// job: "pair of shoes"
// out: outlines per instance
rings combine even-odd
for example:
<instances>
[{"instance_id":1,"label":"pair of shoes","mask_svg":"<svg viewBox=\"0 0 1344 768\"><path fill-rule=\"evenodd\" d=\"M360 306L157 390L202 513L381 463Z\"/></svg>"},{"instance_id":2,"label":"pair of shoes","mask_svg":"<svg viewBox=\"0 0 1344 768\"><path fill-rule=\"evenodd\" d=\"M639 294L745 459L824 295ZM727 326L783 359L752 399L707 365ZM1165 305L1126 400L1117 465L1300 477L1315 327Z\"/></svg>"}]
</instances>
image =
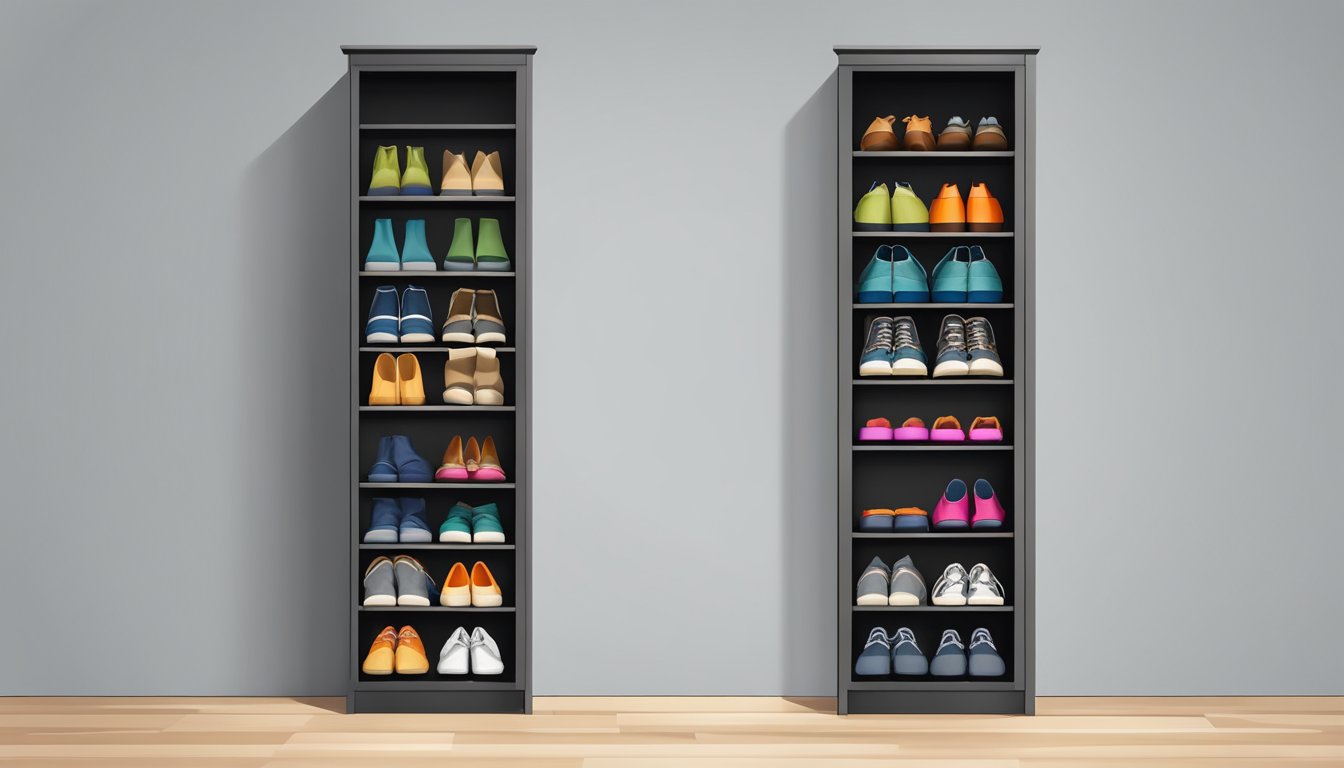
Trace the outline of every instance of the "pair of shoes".
<instances>
[{"instance_id":1,"label":"pair of shoes","mask_svg":"<svg viewBox=\"0 0 1344 768\"><path fill-rule=\"evenodd\" d=\"M398 632L391 626L386 626L376 637L361 667L363 674L374 675L407 674L423 674L428 672L429 667L426 653L418 633L411 626L406 625Z\"/></svg>"},{"instance_id":2,"label":"pair of shoes","mask_svg":"<svg viewBox=\"0 0 1344 768\"><path fill-rule=\"evenodd\" d=\"M416 453L409 437L401 435L393 435L380 438L374 463L368 472L368 483L428 483L434 478L429 463Z\"/></svg>"},{"instance_id":3,"label":"pair of shoes","mask_svg":"<svg viewBox=\"0 0 1344 768\"><path fill-rule=\"evenodd\" d=\"M408 555L399 555L392 559L382 556L375 558L366 569L363 580L364 593L363 606L430 606L429 595L437 592L437 585L422 564L416 559Z\"/></svg>"},{"instance_id":4,"label":"pair of shoes","mask_svg":"<svg viewBox=\"0 0 1344 768\"><path fill-rule=\"evenodd\" d=\"M443 324L441 340L445 342L457 342L473 344L506 343L505 328L496 292L491 289L480 289L458 288L451 296L448 314Z\"/></svg>"},{"instance_id":5,"label":"pair of shoes","mask_svg":"<svg viewBox=\"0 0 1344 768\"><path fill-rule=\"evenodd\" d=\"M444 262L444 271L510 271L511 263L503 242L499 219L483 217L478 222L479 236L473 239L471 219L458 217L454 223L454 235Z\"/></svg>"},{"instance_id":6,"label":"pair of shoes","mask_svg":"<svg viewBox=\"0 0 1344 768\"><path fill-rule=\"evenodd\" d=\"M469 169L467 163L465 153L458 154L446 149L443 155L443 173L439 192L440 196L501 196L505 194L501 159L498 150L487 153L477 150Z\"/></svg>"},{"instance_id":7,"label":"pair of shoes","mask_svg":"<svg viewBox=\"0 0 1344 768\"><path fill-rule=\"evenodd\" d=\"M483 675L497 675L503 672L504 667L498 646L491 636L481 627L475 628L469 635L463 627L458 627L442 648L437 666L437 673L448 675L463 675L471 673Z\"/></svg>"},{"instance_id":8,"label":"pair of shoes","mask_svg":"<svg viewBox=\"0 0 1344 768\"><path fill-rule=\"evenodd\" d=\"M860 141L860 150L865 151L894 151L902 148L907 151L928 151L936 148L943 151L986 150L1006 150L1008 146L1005 133L994 116L982 117L972 137L970 123L959 116L951 117L935 143L930 116L911 115L902 119L905 128L903 140L898 140L894 131L895 115L875 118L866 130Z\"/></svg>"},{"instance_id":9,"label":"pair of shoes","mask_svg":"<svg viewBox=\"0 0 1344 768\"><path fill-rule=\"evenodd\" d=\"M426 504L423 498L402 497L397 499L387 498L373 498L370 513L370 525L363 537L363 543L427 543L433 540L425 515Z\"/></svg>"},{"instance_id":10,"label":"pair of shoes","mask_svg":"<svg viewBox=\"0 0 1344 768\"><path fill-rule=\"evenodd\" d=\"M924 579L914 565L911 557L906 555L888 567L880 557L875 557L860 576L856 590L856 605L918 606L922 604L927 594Z\"/></svg>"},{"instance_id":11,"label":"pair of shoes","mask_svg":"<svg viewBox=\"0 0 1344 768\"><path fill-rule=\"evenodd\" d=\"M969 651L964 648L960 636L956 630L950 629L944 631L929 668L931 674L937 676L960 676L968 674L973 677L993 677L1002 676L1006 670L1005 663L999 655L989 631L983 628L978 628L973 631Z\"/></svg>"},{"instance_id":12,"label":"pair of shoes","mask_svg":"<svg viewBox=\"0 0 1344 768\"><path fill-rule=\"evenodd\" d=\"M418 360L415 355L407 353L395 357L389 353L380 353L375 361L368 405L373 406L399 405L414 406L423 405L426 399Z\"/></svg>"},{"instance_id":13,"label":"pair of shoes","mask_svg":"<svg viewBox=\"0 0 1344 768\"><path fill-rule=\"evenodd\" d=\"M982 116L973 134L970 126L970 122L959 116L953 116L937 137L937 149L941 151L999 151L1008 149L1008 143L1003 129L995 116Z\"/></svg>"},{"instance_id":14,"label":"pair of shoes","mask_svg":"<svg viewBox=\"0 0 1344 768\"><path fill-rule=\"evenodd\" d=\"M870 419L858 432L858 441L935 442L954 442L966 440L968 436L955 416L947 415L936 418L931 430L920 417L908 417L899 427L893 428L891 421L885 418ZM977 442L999 442L1003 440L1002 426L996 416L976 416L972 422L969 431L969 440Z\"/></svg>"},{"instance_id":15,"label":"pair of shoes","mask_svg":"<svg viewBox=\"0 0 1344 768\"><path fill-rule=\"evenodd\" d=\"M932 301L950 303L994 303L1002 300L1003 294L1002 282L995 268L979 245L969 246L955 246L935 265L930 284Z\"/></svg>"},{"instance_id":16,"label":"pair of shoes","mask_svg":"<svg viewBox=\"0 0 1344 768\"><path fill-rule=\"evenodd\" d=\"M474 507L459 501L450 510L444 523L440 526L438 540L442 542L457 543L505 543L505 538L497 504L491 503Z\"/></svg>"},{"instance_id":17,"label":"pair of shoes","mask_svg":"<svg viewBox=\"0 0 1344 768\"><path fill-rule=\"evenodd\" d=\"M858 526L861 532L927 532L929 528L929 512L919 507L902 507L893 509L889 508L872 508L863 510Z\"/></svg>"},{"instance_id":18,"label":"pair of shoes","mask_svg":"<svg viewBox=\"0 0 1344 768\"><path fill-rule=\"evenodd\" d=\"M423 147L406 146L407 162L404 174L401 170L396 146L378 146L374 158L368 194L372 196L391 195L432 195L431 183Z\"/></svg>"},{"instance_id":19,"label":"pair of shoes","mask_svg":"<svg viewBox=\"0 0 1344 768\"><path fill-rule=\"evenodd\" d=\"M432 313L426 290L419 286L410 285L402 293L399 301L395 286L380 286L376 288L366 324L365 335L366 343L430 343L436 340L433 330Z\"/></svg>"},{"instance_id":20,"label":"pair of shoes","mask_svg":"<svg viewBox=\"0 0 1344 768\"><path fill-rule=\"evenodd\" d=\"M464 446L462 437L454 436L444 454L441 465L434 475L435 481L453 481L468 480L501 482L505 480L505 475L492 437L488 435L480 445L474 436L470 437Z\"/></svg>"},{"instance_id":21,"label":"pair of shoes","mask_svg":"<svg viewBox=\"0 0 1344 768\"><path fill-rule=\"evenodd\" d=\"M860 275L856 290L856 303L903 303L931 301L949 303L992 303L1002 300L1003 287L997 271L980 246L955 246L938 262L930 279L923 266L906 246L885 244L878 247Z\"/></svg>"},{"instance_id":22,"label":"pair of shoes","mask_svg":"<svg viewBox=\"0 0 1344 768\"><path fill-rule=\"evenodd\" d=\"M997 232L1003 229L1004 217L1000 203L989 191L986 183L972 183L967 199L963 201L957 184L943 184L938 195L929 206L929 230L936 232Z\"/></svg>"},{"instance_id":23,"label":"pair of shoes","mask_svg":"<svg viewBox=\"0 0 1344 768\"><path fill-rule=\"evenodd\" d=\"M906 316L895 318L883 316L870 321L859 363L859 377L880 375L899 376L926 376L928 372L926 356L921 347L917 331L912 317Z\"/></svg>"},{"instance_id":24,"label":"pair of shoes","mask_svg":"<svg viewBox=\"0 0 1344 768\"><path fill-rule=\"evenodd\" d=\"M450 569L439 597L439 604L448 607L497 607L502 605L502 592L491 571L483 562L477 560L471 568L470 576L463 562L456 562Z\"/></svg>"},{"instance_id":25,"label":"pair of shoes","mask_svg":"<svg viewBox=\"0 0 1344 768\"><path fill-rule=\"evenodd\" d=\"M1004 606L1004 589L989 567L982 563L977 563L968 573L960 563L952 563L946 567L943 573L935 583L932 595L932 604L947 606L985 605Z\"/></svg>"},{"instance_id":26,"label":"pair of shoes","mask_svg":"<svg viewBox=\"0 0 1344 768\"><path fill-rule=\"evenodd\" d=\"M935 505L932 520L934 530L997 529L1001 528L1006 517L1006 512L999 501L991 484L981 477L974 482L974 513L971 512L971 503L966 483L958 478L950 481L942 496Z\"/></svg>"},{"instance_id":27,"label":"pair of shoes","mask_svg":"<svg viewBox=\"0 0 1344 768\"><path fill-rule=\"evenodd\" d=\"M504 384L500 369L500 363L495 349L480 347L450 349L444 369L444 380L443 403L453 405L480 405L499 406L504 404Z\"/></svg>"},{"instance_id":28,"label":"pair of shoes","mask_svg":"<svg viewBox=\"0 0 1344 768\"><path fill-rule=\"evenodd\" d=\"M941 321L933 378L974 375L973 376L1003 377L1003 370L992 326L986 318L980 317L963 318L959 315L949 314Z\"/></svg>"},{"instance_id":29,"label":"pair of shoes","mask_svg":"<svg viewBox=\"0 0 1344 768\"><path fill-rule=\"evenodd\" d=\"M862 196L856 206L854 214L854 230L859 231L930 231L929 211L908 182L894 182L890 192L885 182L873 182L868 192Z\"/></svg>"},{"instance_id":30,"label":"pair of shoes","mask_svg":"<svg viewBox=\"0 0 1344 768\"><path fill-rule=\"evenodd\" d=\"M374 220L374 235L363 266L364 271L437 271L436 262L429 250L426 238L425 219L411 219L406 221L403 247L399 251L394 237L392 218L380 218Z\"/></svg>"},{"instance_id":31,"label":"pair of shoes","mask_svg":"<svg viewBox=\"0 0 1344 768\"><path fill-rule=\"evenodd\" d=\"M929 667L927 659L919 648L914 634L909 628L901 627L894 633L888 633L881 627L875 627L870 633L863 649L856 660L854 671L855 676L883 676L892 674L917 676L927 674Z\"/></svg>"}]
</instances>

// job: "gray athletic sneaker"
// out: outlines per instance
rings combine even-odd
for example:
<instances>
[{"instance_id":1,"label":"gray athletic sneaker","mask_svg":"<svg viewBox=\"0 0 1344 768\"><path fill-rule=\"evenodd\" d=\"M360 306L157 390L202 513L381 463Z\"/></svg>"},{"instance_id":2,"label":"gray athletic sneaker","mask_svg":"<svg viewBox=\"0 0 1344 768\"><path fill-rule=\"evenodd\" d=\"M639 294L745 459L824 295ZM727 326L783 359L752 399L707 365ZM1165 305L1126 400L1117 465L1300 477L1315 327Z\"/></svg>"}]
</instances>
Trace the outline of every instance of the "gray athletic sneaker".
<instances>
[{"instance_id":1,"label":"gray athletic sneaker","mask_svg":"<svg viewBox=\"0 0 1344 768\"><path fill-rule=\"evenodd\" d=\"M1006 672L1005 664L996 649L989 631L983 628L977 628L972 634L970 647L968 652L969 662L969 675L977 677L992 677L1001 676Z\"/></svg>"},{"instance_id":2,"label":"gray athletic sneaker","mask_svg":"<svg viewBox=\"0 0 1344 768\"><path fill-rule=\"evenodd\" d=\"M982 317L973 317L966 320L966 335L970 375L1002 377L1004 372L997 348L993 329L988 320Z\"/></svg>"},{"instance_id":3,"label":"gray athletic sneaker","mask_svg":"<svg viewBox=\"0 0 1344 768\"><path fill-rule=\"evenodd\" d=\"M438 591L436 584L419 561L408 555L399 555L394 561L397 586L397 597L396 604L402 606L430 606L430 594L438 595Z\"/></svg>"},{"instance_id":4,"label":"gray athletic sneaker","mask_svg":"<svg viewBox=\"0 0 1344 768\"><path fill-rule=\"evenodd\" d=\"M967 666L967 659L963 644L957 630L949 629L943 632L939 646L930 665L930 673L935 676L960 676L966 674Z\"/></svg>"},{"instance_id":5,"label":"gray athletic sneaker","mask_svg":"<svg viewBox=\"0 0 1344 768\"><path fill-rule=\"evenodd\" d=\"M890 585L888 604L894 606L913 606L922 605L927 595L925 584L921 575L914 565L911 557L907 555L894 563L891 568Z\"/></svg>"},{"instance_id":6,"label":"gray athletic sneaker","mask_svg":"<svg viewBox=\"0 0 1344 768\"><path fill-rule=\"evenodd\" d=\"M859 578L856 591L857 595L856 605L888 605L890 577L890 568L878 557L874 557Z\"/></svg>"},{"instance_id":7,"label":"gray athletic sneaker","mask_svg":"<svg viewBox=\"0 0 1344 768\"><path fill-rule=\"evenodd\" d=\"M365 595L363 601L363 606L395 606L397 602L394 569L392 561L382 555L372 561L366 570L363 582Z\"/></svg>"},{"instance_id":8,"label":"gray athletic sneaker","mask_svg":"<svg viewBox=\"0 0 1344 768\"><path fill-rule=\"evenodd\" d=\"M986 564L978 563L970 570L966 605L1004 605L1004 591L1002 585Z\"/></svg>"},{"instance_id":9,"label":"gray athletic sneaker","mask_svg":"<svg viewBox=\"0 0 1344 768\"><path fill-rule=\"evenodd\" d=\"M883 627L875 627L870 633L863 649L856 660L854 672L856 676L868 676L887 675L891 673L892 661L890 640Z\"/></svg>"},{"instance_id":10,"label":"gray athletic sneaker","mask_svg":"<svg viewBox=\"0 0 1344 768\"><path fill-rule=\"evenodd\" d=\"M898 629L896 634L892 639L892 659L893 671L898 675L926 675L929 670L929 663L917 644L916 638L910 629L903 627Z\"/></svg>"},{"instance_id":11,"label":"gray athletic sneaker","mask_svg":"<svg viewBox=\"0 0 1344 768\"><path fill-rule=\"evenodd\" d=\"M959 563L952 563L946 567L943 573L936 582L933 589L932 600L932 605L957 606L967 605L968 576L963 566Z\"/></svg>"}]
</instances>

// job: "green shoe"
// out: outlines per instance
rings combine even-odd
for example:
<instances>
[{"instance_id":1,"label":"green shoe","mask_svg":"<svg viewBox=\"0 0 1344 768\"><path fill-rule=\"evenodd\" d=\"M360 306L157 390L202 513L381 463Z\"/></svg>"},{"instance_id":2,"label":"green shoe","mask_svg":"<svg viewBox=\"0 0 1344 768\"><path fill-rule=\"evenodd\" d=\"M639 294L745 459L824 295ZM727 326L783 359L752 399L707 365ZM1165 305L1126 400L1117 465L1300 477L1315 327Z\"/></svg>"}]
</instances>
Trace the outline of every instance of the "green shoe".
<instances>
[{"instance_id":1,"label":"green shoe","mask_svg":"<svg viewBox=\"0 0 1344 768\"><path fill-rule=\"evenodd\" d=\"M368 195L396 195L400 193L400 169L396 146L380 146L376 149Z\"/></svg>"},{"instance_id":2,"label":"green shoe","mask_svg":"<svg viewBox=\"0 0 1344 768\"><path fill-rule=\"evenodd\" d=\"M885 183L874 182L869 191L859 200L854 213L854 231L890 231L892 227L892 205L888 189Z\"/></svg>"},{"instance_id":3,"label":"green shoe","mask_svg":"<svg viewBox=\"0 0 1344 768\"><path fill-rule=\"evenodd\" d=\"M402 195L432 195L432 190L428 170L424 155L424 147L407 146L407 165L400 182Z\"/></svg>"},{"instance_id":4,"label":"green shoe","mask_svg":"<svg viewBox=\"0 0 1344 768\"><path fill-rule=\"evenodd\" d=\"M470 543L472 539L472 526L473 508L459 501L451 508L445 521L440 527L438 541L443 542Z\"/></svg>"},{"instance_id":5,"label":"green shoe","mask_svg":"<svg viewBox=\"0 0 1344 768\"><path fill-rule=\"evenodd\" d=\"M497 506L494 502L483 505L473 508L472 526L473 530L472 542L477 543L505 543L505 537Z\"/></svg>"},{"instance_id":6,"label":"green shoe","mask_svg":"<svg viewBox=\"0 0 1344 768\"><path fill-rule=\"evenodd\" d=\"M892 194L890 204L893 224L891 228L897 231L929 231L929 214L926 206L915 193L911 185L907 182L895 182L895 187Z\"/></svg>"},{"instance_id":7,"label":"green shoe","mask_svg":"<svg viewBox=\"0 0 1344 768\"><path fill-rule=\"evenodd\" d=\"M449 250L444 262L444 269L448 271L473 271L476 267L473 243L471 220L466 218L457 218L455 222L454 233Z\"/></svg>"},{"instance_id":8,"label":"green shoe","mask_svg":"<svg viewBox=\"0 0 1344 768\"><path fill-rule=\"evenodd\" d=\"M507 271L511 269L510 260L503 244L499 221L494 218L480 218L479 223L479 230L475 253L476 268L480 270L493 271Z\"/></svg>"}]
</instances>

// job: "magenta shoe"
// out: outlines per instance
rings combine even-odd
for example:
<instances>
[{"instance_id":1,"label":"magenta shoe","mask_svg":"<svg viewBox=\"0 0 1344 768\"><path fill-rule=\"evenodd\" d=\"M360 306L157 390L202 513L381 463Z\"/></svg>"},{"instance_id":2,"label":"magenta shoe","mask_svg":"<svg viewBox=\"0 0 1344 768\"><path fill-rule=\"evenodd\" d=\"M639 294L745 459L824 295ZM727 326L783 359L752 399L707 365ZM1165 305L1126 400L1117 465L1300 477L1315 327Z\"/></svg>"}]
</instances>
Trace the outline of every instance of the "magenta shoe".
<instances>
[{"instance_id":1,"label":"magenta shoe","mask_svg":"<svg viewBox=\"0 0 1344 768\"><path fill-rule=\"evenodd\" d=\"M484 466L474 471L469 471L470 479L474 481L491 482L503 482L506 478L503 470L495 467Z\"/></svg>"},{"instance_id":2,"label":"magenta shoe","mask_svg":"<svg viewBox=\"0 0 1344 768\"><path fill-rule=\"evenodd\" d=\"M437 481L459 481L468 479L468 472L466 468L459 466L455 467L449 466L442 466L435 472L434 479Z\"/></svg>"},{"instance_id":3,"label":"magenta shoe","mask_svg":"<svg viewBox=\"0 0 1344 768\"><path fill-rule=\"evenodd\" d=\"M858 435L859 441L891 441L893 438L893 431L890 421L885 418L875 418L867 421L864 427L860 428Z\"/></svg>"},{"instance_id":4,"label":"magenta shoe","mask_svg":"<svg viewBox=\"0 0 1344 768\"><path fill-rule=\"evenodd\" d=\"M969 432L969 440L981 442L1003 442L1003 433L1001 425L997 417L989 416L987 417L974 417Z\"/></svg>"},{"instance_id":5,"label":"magenta shoe","mask_svg":"<svg viewBox=\"0 0 1344 768\"><path fill-rule=\"evenodd\" d=\"M947 442L964 441L966 436L958 420L953 416L941 416L936 419L930 433L930 440L937 442Z\"/></svg>"},{"instance_id":6,"label":"magenta shoe","mask_svg":"<svg viewBox=\"0 0 1344 768\"><path fill-rule=\"evenodd\" d=\"M905 420L899 428L894 429L892 439L896 441L925 441L929 440L929 430L921 419L917 417L910 417Z\"/></svg>"},{"instance_id":7,"label":"magenta shoe","mask_svg":"<svg viewBox=\"0 0 1344 768\"><path fill-rule=\"evenodd\" d=\"M948 530L965 529L969 527L970 507L966 484L961 479L954 479L949 483L945 492L935 506L932 516L933 529L938 530Z\"/></svg>"},{"instance_id":8,"label":"magenta shoe","mask_svg":"<svg viewBox=\"0 0 1344 768\"><path fill-rule=\"evenodd\" d=\"M1001 528L1006 517L1006 513L999 501L990 483L983 479L977 479L974 484L975 509L971 524L972 529L996 529Z\"/></svg>"}]
</instances>

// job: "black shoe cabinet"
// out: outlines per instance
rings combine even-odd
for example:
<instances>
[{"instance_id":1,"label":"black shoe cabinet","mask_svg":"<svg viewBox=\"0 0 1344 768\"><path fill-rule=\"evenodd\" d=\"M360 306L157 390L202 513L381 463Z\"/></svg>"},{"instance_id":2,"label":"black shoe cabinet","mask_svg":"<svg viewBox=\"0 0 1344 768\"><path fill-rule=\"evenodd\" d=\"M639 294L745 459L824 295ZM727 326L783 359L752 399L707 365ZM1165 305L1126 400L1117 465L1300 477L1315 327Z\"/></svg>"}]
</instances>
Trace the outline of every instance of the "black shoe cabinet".
<instances>
[{"instance_id":1,"label":"black shoe cabinet","mask_svg":"<svg viewBox=\"0 0 1344 768\"><path fill-rule=\"evenodd\" d=\"M535 48L514 46L452 47L347 46L351 112L350 254L351 424L350 582L349 712L531 712L530 470L531 376L531 67ZM461 287L495 289L506 325L507 344L497 346L505 388L504 406L464 406L443 404L443 369L449 348L463 344L367 344L363 329L376 286L423 286L430 297L436 338L447 315L451 293ZM454 562L485 562L502 586L502 608L442 608L435 593L429 607L362 608L364 569L375 557L402 553L417 557L440 585ZM418 453L436 469L452 436L494 436L507 478L506 482L376 484L365 481L381 436L409 435ZM441 270L458 218L497 218L513 265L510 272L454 272ZM403 247L406 219L425 219L428 245L439 266L434 272L361 272L377 218L392 218L398 248ZM424 497L433 544L363 544L373 498L402 496ZM407 145L424 147L434 196L367 196L373 160L378 145L397 145L400 165L405 169ZM505 196L438 196L444 149L466 154L469 164L477 150L501 152ZM380 628L412 625L422 638L431 669L426 675L364 675L361 664ZM483 627L498 643L505 667L501 675L439 675L435 669L441 647L456 627ZM419 406L368 406L374 361L381 352L416 354L425 384L426 404ZM507 540L502 544L439 544L438 528L456 501L472 504L498 503Z\"/></svg>"},{"instance_id":2,"label":"black shoe cabinet","mask_svg":"<svg viewBox=\"0 0 1344 768\"><path fill-rule=\"evenodd\" d=\"M840 713L1032 713L1034 706L1033 619L1033 457L1034 49L838 48L838 246L837 257L838 612L837 692ZM1001 379L858 377L858 364L868 323L874 316L913 316L932 372L940 320L946 313L987 317L993 325L1005 371ZM1004 298L996 304L857 304L854 285L878 246L883 243L908 246L931 276L934 265L954 245L982 245L1004 283ZM964 199L972 182L985 181L1005 211L1002 233L855 232L852 211L873 182L908 181L927 206L944 182L957 183ZM872 628L911 628L926 656L933 657L943 629L957 629L967 646L974 628L988 628L1008 669L1001 678L856 676L853 666ZM930 591L947 563L987 563L1005 587L1005 606L856 607L857 578L875 555L889 564L910 554ZM857 524L864 508L919 506L930 512L952 478L989 480L1009 515L1002 530L990 532L860 533ZM1008 151L859 151L860 137L875 116L930 115L935 136L955 114L977 124L982 116L997 116L1009 139ZM928 424L945 414L956 415L965 429L975 416L998 415L1006 432L1002 444L943 444L859 443L858 430L870 418L887 417L897 426L907 417L920 416Z\"/></svg>"}]
</instances>

